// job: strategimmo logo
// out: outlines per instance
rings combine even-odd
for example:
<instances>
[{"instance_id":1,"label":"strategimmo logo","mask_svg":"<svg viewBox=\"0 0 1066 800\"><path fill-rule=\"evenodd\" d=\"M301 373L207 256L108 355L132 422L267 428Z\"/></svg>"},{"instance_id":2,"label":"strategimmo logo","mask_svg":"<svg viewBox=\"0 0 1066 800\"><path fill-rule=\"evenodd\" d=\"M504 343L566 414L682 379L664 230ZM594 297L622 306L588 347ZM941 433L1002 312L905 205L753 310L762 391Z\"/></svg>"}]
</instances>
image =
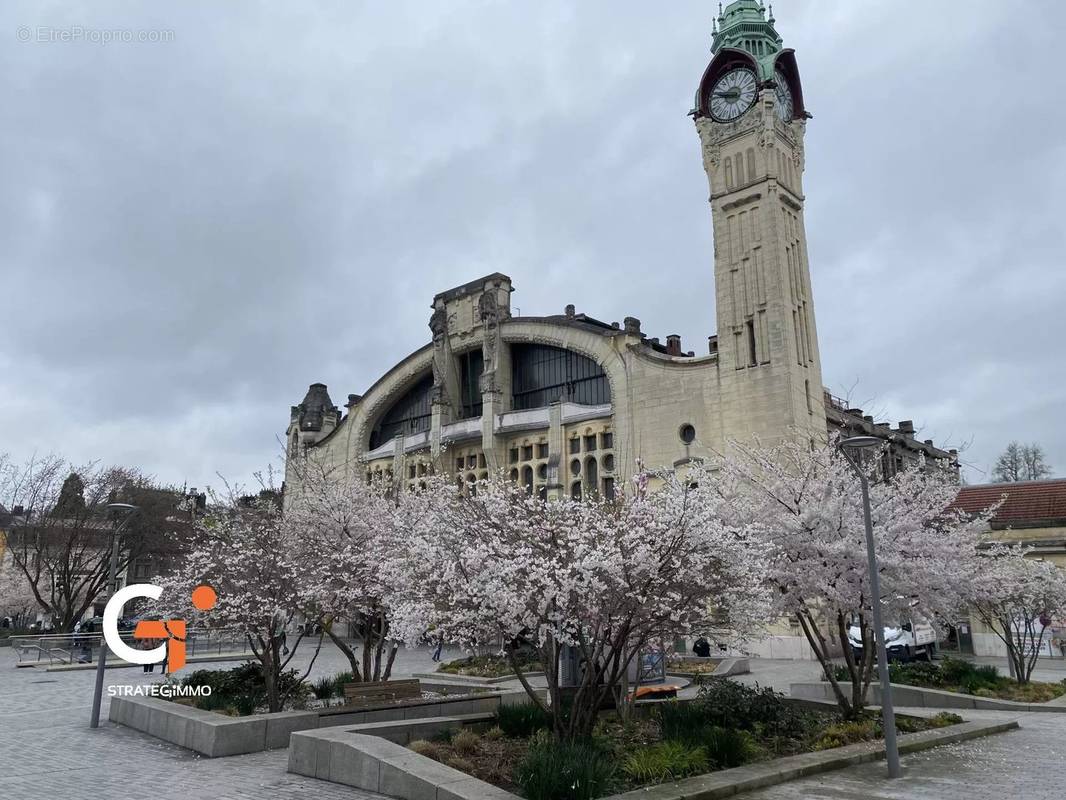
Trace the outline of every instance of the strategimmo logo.
<instances>
[{"instance_id":1,"label":"strategimmo logo","mask_svg":"<svg viewBox=\"0 0 1066 800\"><path fill-rule=\"evenodd\" d=\"M149 649L136 649L122 641L118 628L118 623L123 607L133 598L146 598L157 600L162 594L162 587L148 583L129 585L117 591L107 602L103 616L103 635L108 648L118 657L128 662L143 665L165 662L165 671L172 673L182 669L186 663L186 648L187 626L185 619L153 620L140 620L133 631L133 638L140 640L165 640L159 646ZM202 611L212 609L217 602L217 594L211 586L201 585L193 590L191 598L194 607Z\"/></svg>"}]
</instances>

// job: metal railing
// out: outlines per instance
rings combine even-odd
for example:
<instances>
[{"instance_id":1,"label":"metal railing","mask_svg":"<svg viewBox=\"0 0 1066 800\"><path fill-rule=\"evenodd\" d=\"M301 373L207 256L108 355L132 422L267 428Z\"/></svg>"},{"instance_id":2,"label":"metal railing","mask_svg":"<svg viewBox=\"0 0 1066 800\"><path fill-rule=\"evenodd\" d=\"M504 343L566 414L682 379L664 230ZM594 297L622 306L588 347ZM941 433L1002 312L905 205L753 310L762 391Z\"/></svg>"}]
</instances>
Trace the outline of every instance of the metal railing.
<instances>
[{"instance_id":1,"label":"metal railing","mask_svg":"<svg viewBox=\"0 0 1066 800\"><path fill-rule=\"evenodd\" d=\"M62 664L95 663L104 640L101 633L52 633L37 635L10 636L11 645L17 656L19 664L34 663ZM251 654L247 639L240 631L227 629L220 630L194 629L187 632L186 640L186 658L216 655ZM144 640L134 640L131 630L120 634L122 641L135 648L139 648Z\"/></svg>"}]
</instances>

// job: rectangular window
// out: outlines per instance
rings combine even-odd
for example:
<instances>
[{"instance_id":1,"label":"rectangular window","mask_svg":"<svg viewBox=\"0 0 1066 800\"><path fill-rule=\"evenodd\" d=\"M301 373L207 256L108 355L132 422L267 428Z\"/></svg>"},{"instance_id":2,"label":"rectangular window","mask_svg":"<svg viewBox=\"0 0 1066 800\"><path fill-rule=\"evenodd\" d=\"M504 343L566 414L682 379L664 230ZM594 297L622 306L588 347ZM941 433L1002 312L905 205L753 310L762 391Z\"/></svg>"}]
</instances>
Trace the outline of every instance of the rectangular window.
<instances>
[{"instance_id":1,"label":"rectangular window","mask_svg":"<svg viewBox=\"0 0 1066 800\"><path fill-rule=\"evenodd\" d=\"M614 478L604 478L603 484L604 496L607 500L613 500L615 496Z\"/></svg>"},{"instance_id":2,"label":"rectangular window","mask_svg":"<svg viewBox=\"0 0 1066 800\"><path fill-rule=\"evenodd\" d=\"M570 454L578 454L580 451L580 439L576 438L571 439L569 443L569 450Z\"/></svg>"},{"instance_id":3,"label":"rectangular window","mask_svg":"<svg viewBox=\"0 0 1066 800\"><path fill-rule=\"evenodd\" d=\"M478 467L482 469L486 468L486 462L484 454L478 454L477 459Z\"/></svg>"},{"instance_id":4,"label":"rectangular window","mask_svg":"<svg viewBox=\"0 0 1066 800\"><path fill-rule=\"evenodd\" d=\"M749 355L749 359L748 366L757 366L756 343L754 325L754 320L749 320L745 323L747 332Z\"/></svg>"},{"instance_id":5,"label":"rectangular window","mask_svg":"<svg viewBox=\"0 0 1066 800\"><path fill-rule=\"evenodd\" d=\"M483 352L479 348L459 355L460 391L460 418L480 417L482 413L482 399L480 389L480 377L484 369Z\"/></svg>"},{"instance_id":6,"label":"rectangular window","mask_svg":"<svg viewBox=\"0 0 1066 800\"><path fill-rule=\"evenodd\" d=\"M464 468L465 464L465 457L457 457L455 464L455 468L457 472L461 472Z\"/></svg>"},{"instance_id":7,"label":"rectangular window","mask_svg":"<svg viewBox=\"0 0 1066 800\"><path fill-rule=\"evenodd\" d=\"M529 461L533 459L533 449L532 445L527 445L522 447L522 461Z\"/></svg>"},{"instance_id":8,"label":"rectangular window","mask_svg":"<svg viewBox=\"0 0 1066 800\"><path fill-rule=\"evenodd\" d=\"M477 455L469 455L467 459L467 464L468 468L472 469L477 466Z\"/></svg>"},{"instance_id":9,"label":"rectangular window","mask_svg":"<svg viewBox=\"0 0 1066 800\"><path fill-rule=\"evenodd\" d=\"M509 452L509 463L513 464L518 463L519 459L519 452L517 448L511 448Z\"/></svg>"},{"instance_id":10,"label":"rectangular window","mask_svg":"<svg viewBox=\"0 0 1066 800\"><path fill-rule=\"evenodd\" d=\"M584 443L586 452L591 452L596 451L597 447L597 440L596 435L592 434L584 437Z\"/></svg>"},{"instance_id":11,"label":"rectangular window","mask_svg":"<svg viewBox=\"0 0 1066 800\"><path fill-rule=\"evenodd\" d=\"M613 432L605 432L601 435L602 449L609 449L613 448Z\"/></svg>"},{"instance_id":12,"label":"rectangular window","mask_svg":"<svg viewBox=\"0 0 1066 800\"><path fill-rule=\"evenodd\" d=\"M537 455L538 459L544 459L548 458L549 452L549 448L547 443L538 443L537 448Z\"/></svg>"}]
</instances>

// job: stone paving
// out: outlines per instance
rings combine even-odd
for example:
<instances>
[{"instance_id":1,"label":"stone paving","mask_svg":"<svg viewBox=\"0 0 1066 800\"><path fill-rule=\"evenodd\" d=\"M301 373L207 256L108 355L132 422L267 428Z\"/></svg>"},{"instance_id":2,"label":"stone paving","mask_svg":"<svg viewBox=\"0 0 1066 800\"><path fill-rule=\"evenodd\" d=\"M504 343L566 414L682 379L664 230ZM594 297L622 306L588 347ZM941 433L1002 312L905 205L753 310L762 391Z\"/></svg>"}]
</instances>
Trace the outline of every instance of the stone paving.
<instances>
[{"instance_id":1,"label":"stone paving","mask_svg":"<svg viewBox=\"0 0 1066 800\"><path fill-rule=\"evenodd\" d=\"M0 798L79 800L88 796L119 800L223 800L320 798L324 800L373 800L374 794L286 773L287 752L283 750L219 759L207 759L106 721L106 700L100 729L88 730L94 672L49 673L39 669L16 669L14 654L4 647L0 651ZM886 781L884 762L854 767L745 795L753 800L925 800L988 799L1037 800L1066 797L1066 714L1026 714L966 711L967 719L1021 719L1022 730L904 757L904 777L895 782ZM785 690L789 682L815 679L818 667L810 663L752 659L753 674L743 679ZM398 676L433 669L428 649L400 652L394 673ZM324 647L312 671L312 678L346 669L346 661L333 647ZM134 685L160 679L131 668L107 671L105 685ZM300 653L296 663L306 665L310 650ZM456 651L445 651L444 659L457 657Z\"/></svg>"},{"instance_id":2,"label":"stone paving","mask_svg":"<svg viewBox=\"0 0 1066 800\"><path fill-rule=\"evenodd\" d=\"M88 728L95 675L94 671L56 672L15 667L16 658L10 648L0 648L0 799L79 800L88 796L115 800L275 800L315 797L324 800L369 800L379 795L286 773L287 751L283 750L212 760L107 721L107 685L138 685L161 680L160 675L144 675L139 668L110 669L105 674L105 693L101 725L96 731ZM429 650L400 651L394 671L397 676L434 669ZM311 679L347 669L347 662L336 648L324 646L312 670ZM305 667L312 651L302 647L292 665ZM231 663L198 665L194 668L231 668ZM444 651L444 659L458 657L458 651Z\"/></svg>"}]
</instances>

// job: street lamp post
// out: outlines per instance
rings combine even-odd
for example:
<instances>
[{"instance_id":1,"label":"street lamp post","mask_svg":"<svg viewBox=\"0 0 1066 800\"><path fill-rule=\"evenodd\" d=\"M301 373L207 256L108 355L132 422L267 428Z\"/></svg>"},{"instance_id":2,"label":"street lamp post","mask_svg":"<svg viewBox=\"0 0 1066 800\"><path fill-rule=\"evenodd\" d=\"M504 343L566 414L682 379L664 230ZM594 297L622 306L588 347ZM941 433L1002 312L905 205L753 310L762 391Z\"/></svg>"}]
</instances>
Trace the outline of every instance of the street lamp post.
<instances>
[{"instance_id":1,"label":"street lamp post","mask_svg":"<svg viewBox=\"0 0 1066 800\"><path fill-rule=\"evenodd\" d=\"M107 507L109 511L123 514L120 522L113 527L111 538L111 545L108 587L108 597L113 596L117 590L117 571L120 539L119 535L125 526L136 512L139 507L124 503L110 503ZM94 693L90 723L90 728L98 728L106 661L107 646L101 632L101 639L97 662Z\"/></svg>"},{"instance_id":2,"label":"street lamp post","mask_svg":"<svg viewBox=\"0 0 1066 800\"><path fill-rule=\"evenodd\" d=\"M841 440L838 445L843 455L858 477L861 485L872 608L878 666L881 688L881 702L887 764L889 778L900 777L900 767L890 683L881 604L881 592L871 513L868 477L855 455L864 449L883 446L882 440L871 436L856 436Z\"/></svg>"}]
</instances>

